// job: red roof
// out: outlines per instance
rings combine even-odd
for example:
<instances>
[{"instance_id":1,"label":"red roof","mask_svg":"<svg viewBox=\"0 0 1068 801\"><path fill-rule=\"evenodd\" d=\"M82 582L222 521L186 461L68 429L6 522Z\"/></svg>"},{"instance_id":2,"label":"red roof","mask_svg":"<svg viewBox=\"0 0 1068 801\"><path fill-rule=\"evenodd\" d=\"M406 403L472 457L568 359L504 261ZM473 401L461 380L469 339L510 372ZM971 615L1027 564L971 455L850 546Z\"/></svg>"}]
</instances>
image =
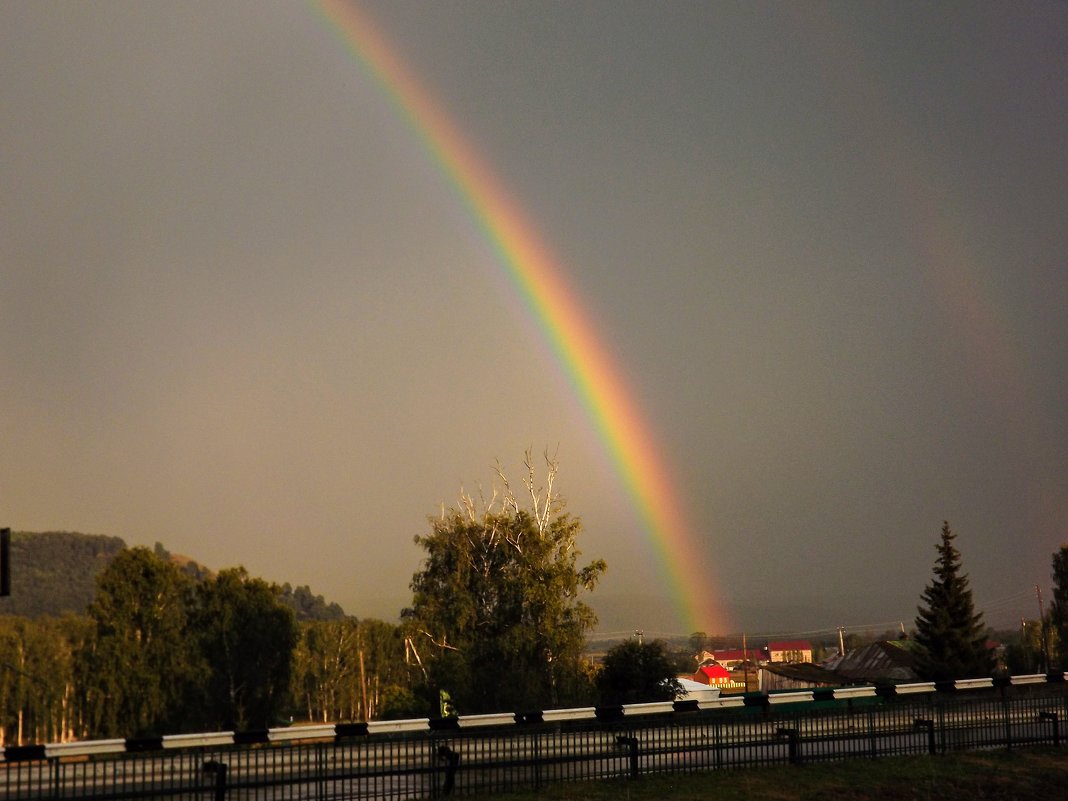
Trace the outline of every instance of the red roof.
<instances>
[{"instance_id":1,"label":"red roof","mask_svg":"<svg viewBox=\"0 0 1068 801\"><path fill-rule=\"evenodd\" d=\"M803 640L791 640L787 641L769 642L767 648L768 651L801 651L806 650L811 651L812 647L809 641Z\"/></svg>"},{"instance_id":2,"label":"red roof","mask_svg":"<svg viewBox=\"0 0 1068 801\"><path fill-rule=\"evenodd\" d=\"M709 666L704 666L699 668L699 672L703 674L710 679L729 679L731 675L731 672L719 665L713 665Z\"/></svg>"},{"instance_id":3,"label":"red roof","mask_svg":"<svg viewBox=\"0 0 1068 801\"><path fill-rule=\"evenodd\" d=\"M743 649L724 650L712 652L717 662L732 661L743 661L747 658L753 660L766 658L764 652L760 650L750 648L743 651Z\"/></svg>"}]
</instances>

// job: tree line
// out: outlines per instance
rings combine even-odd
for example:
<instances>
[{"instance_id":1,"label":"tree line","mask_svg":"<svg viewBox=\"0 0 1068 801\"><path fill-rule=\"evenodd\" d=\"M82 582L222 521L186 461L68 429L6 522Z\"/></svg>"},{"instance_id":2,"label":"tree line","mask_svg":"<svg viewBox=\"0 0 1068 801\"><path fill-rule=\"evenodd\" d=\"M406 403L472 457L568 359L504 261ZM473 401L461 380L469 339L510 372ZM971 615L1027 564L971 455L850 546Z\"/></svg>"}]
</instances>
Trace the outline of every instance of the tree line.
<instances>
[{"instance_id":1,"label":"tree line","mask_svg":"<svg viewBox=\"0 0 1068 801\"><path fill-rule=\"evenodd\" d=\"M266 728L296 721L350 721L596 703L600 695L594 667L582 656L587 636L597 619L582 599L606 569L602 560L578 564L581 522L567 514L554 487L557 466L550 459L546 487L535 486L535 472L528 453L525 502L520 502L498 470L504 488L488 499L462 495L458 505L430 521L430 533L415 537L426 557L410 583L414 599L397 624L345 616L337 606L326 607L307 592L271 584L232 567L216 574L175 564L163 548L122 548L98 575L87 613L37 617L0 616L0 742L10 744L91 738L138 737L193 731ZM322 619L297 621L300 608L314 608Z\"/></svg>"},{"instance_id":2,"label":"tree line","mask_svg":"<svg viewBox=\"0 0 1068 801\"><path fill-rule=\"evenodd\" d=\"M608 568L603 560L582 561L578 543L582 527L555 490L557 463L546 456L547 473L540 482L528 452L521 487L515 492L500 469L490 498L462 493L458 504L429 520L429 533L414 537L425 555L411 582L412 602L396 624L352 617L300 587L297 591L250 576L242 567L212 573L179 567L162 548L122 548L99 574L87 612L36 618L0 616L0 744L93 738L140 737L193 731L262 729L295 722L336 722L628 703L674 698L680 689L674 677L683 671L663 641L619 643L596 665L583 652L597 617L584 599ZM994 667L981 615L976 612L953 532L944 524L933 577L921 598L914 639L921 673L930 680L990 675ZM1043 641L1049 664L1068 662L1068 544L1054 555L1054 593ZM320 619L300 620L297 612L313 613Z\"/></svg>"},{"instance_id":3,"label":"tree line","mask_svg":"<svg viewBox=\"0 0 1068 801\"><path fill-rule=\"evenodd\" d=\"M193 731L264 728L300 720L363 720L386 715L408 715L413 705L400 627L383 622L350 618L298 621L282 587L249 576L243 568L231 568L199 581L145 547L121 550L98 577L96 593L86 614L32 619L19 616L0 616L0 745L93 738L140 737Z\"/></svg>"}]
</instances>

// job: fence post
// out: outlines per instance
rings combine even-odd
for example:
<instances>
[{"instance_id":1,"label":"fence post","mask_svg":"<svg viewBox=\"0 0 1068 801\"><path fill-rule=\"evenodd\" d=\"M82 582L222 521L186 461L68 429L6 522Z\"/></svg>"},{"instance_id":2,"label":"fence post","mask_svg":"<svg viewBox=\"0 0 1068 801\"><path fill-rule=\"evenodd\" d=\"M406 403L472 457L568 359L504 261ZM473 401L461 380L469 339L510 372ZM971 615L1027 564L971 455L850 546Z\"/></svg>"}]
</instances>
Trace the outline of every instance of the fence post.
<instances>
[{"instance_id":1,"label":"fence post","mask_svg":"<svg viewBox=\"0 0 1068 801\"><path fill-rule=\"evenodd\" d=\"M936 752L935 729L935 724L933 719L915 719L913 726L914 729L925 729L927 733L928 747L928 753L933 756Z\"/></svg>"},{"instance_id":2,"label":"fence post","mask_svg":"<svg viewBox=\"0 0 1068 801\"><path fill-rule=\"evenodd\" d=\"M315 753L317 785L317 790L321 799L327 797L326 790L326 758L324 746L321 742L315 745Z\"/></svg>"},{"instance_id":3,"label":"fence post","mask_svg":"<svg viewBox=\"0 0 1068 801\"><path fill-rule=\"evenodd\" d=\"M534 786L535 790L541 790L541 734L536 732L533 736L533 756Z\"/></svg>"},{"instance_id":4,"label":"fence post","mask_svg":"<svg viewBox=\"0 0 1068 801\"><path fill-rule=\"evenodd\" d=\"M944 754L947 749L947 732L945 706L942 704L937 705L939 741L940 743L939 751Z\"/></svg>"},{"instance_id":5,"label":"fence post","mask_svg":"<svg viewBox=\"0 0 1068 801\"><path fill-rule=\"evenodd\" d=\"M717 769L722 768L723 764L723 726L722 721L715 719L711 724L713 732L714 766Z\"/></svg>"},{"instance_id":6,"label":"fence post","mask_svg":"<svg viewBox=\"0 0 1068 801\"><path fill-rule=\"evenodd\" d=\"M1049 720L1052 724L1053 746L1060 746L1059 726L1059 716L1057 712L1043 711L1039 713L1039 720Z\"/></svg>"},{"instance_id":7,"label":"fence post","mask_svg":"<svg viewBox=\"0 0 1068 801\"><path fill-rule=\"evenodd\" d=\"M639 742L637 738L632 736L617 736L616 740L619 747L629 748L629 764L630 762L629 777L636 780L639 776L639 771L638 748Z\"/></svg>"},{"instance_id":8,"label":"fence post","mask_svg":"<svg viewBox=\"0 0 1068 801\"><path fill-rule=\"evenodd\" d=\"M798 747L799 743L799 731L795 728L779 728L776 735L788 738L788 760L790 764L798 764L800 760Z\"/></svg>"},{"instance_id":9,"label":"fence post","mask_svg":"<svg viewBox=\"0 0 1068 801\"><path fill-rule=\"evenodd\" d=\"M446 762L446 768L445 779L442 791L443 795L447 796L451 794L454 788L456 774L461 756L446 745L443 744L438 747L438 759Z\"/></svg>"},{"instance_id":10,"label":"fence post","mask_svg":"<svg viewBox=\"0 0 1068 801\"><path fill-rule=\"evenodd\" d=\"M1006 746L1008 750L1012 750L1013 746L1012 730L1011 723L1012 718L1009 698L1003 695L1002 700L1002 706L1004 719L1005 729Z\"/></svg>"},{"instance_id":11,"label":"fence post","mask_svg":"<svg viewBox=\"0 0 1068 801\"><path fill-rule=\"evenodd\" d=\"M226 764L215 760L209 760L203 764L202 769L204 773L214 776L214 801L225 801L227 786L227 772L228 768Z\"/></svg>"}]
</instances>

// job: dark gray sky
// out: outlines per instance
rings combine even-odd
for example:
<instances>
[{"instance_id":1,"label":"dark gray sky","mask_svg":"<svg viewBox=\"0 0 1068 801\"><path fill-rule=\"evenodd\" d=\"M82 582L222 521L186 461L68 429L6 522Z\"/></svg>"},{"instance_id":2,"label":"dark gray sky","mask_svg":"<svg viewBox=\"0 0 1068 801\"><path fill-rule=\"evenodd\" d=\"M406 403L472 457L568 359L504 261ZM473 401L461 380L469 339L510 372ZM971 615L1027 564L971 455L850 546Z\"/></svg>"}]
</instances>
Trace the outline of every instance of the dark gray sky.
<instances>
[{"instance_id":1,"label":"dark gray sky","mask_svg":"<svg viewBox=\"0 0 1068 801\"><path fill-rule=\"evenodd\" d=\"M999 626L1036 614L1035 583L1048 593L1051 554L1068 535L1068 6L1063 3L521 3L389 1L363 5L428 92L436 98L561 262L657 440L700 540L707 590L726 605L731 618L706 628L786 633L911 621L932 565L943 519L954 527L980 608ZM668 598L652 545L589 421L464 201L387 96L312 5L293 2L7 2L0 7L0 522L20 530L76 530L165 545L216 568L240 564L269 579L308 585L357 615L396 618L420 556L411 539L463 487L489 486L498 458L516 480L524 449L558 451L560 489L585 525L584 556L606 558L610 571L594 598L606 630L688 633Z\"/></svg>"}]
</instances>

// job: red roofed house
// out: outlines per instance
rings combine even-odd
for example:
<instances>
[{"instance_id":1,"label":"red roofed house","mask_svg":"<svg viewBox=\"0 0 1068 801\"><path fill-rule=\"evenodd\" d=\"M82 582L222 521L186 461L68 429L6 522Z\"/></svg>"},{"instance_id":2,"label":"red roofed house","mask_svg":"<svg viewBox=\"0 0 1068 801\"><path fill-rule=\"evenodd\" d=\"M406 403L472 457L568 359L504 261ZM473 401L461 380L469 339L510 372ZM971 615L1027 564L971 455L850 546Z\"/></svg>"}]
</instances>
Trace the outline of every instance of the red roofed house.
<instances>
[{"instance_id":1,"label":"red roofed house","mask_svg":"<svg viewBox=\"0 0 1068 801\"><path fill-rule=\"evenodd\" d=\"M746 649L717 650L713 652L715 661L728 668L734 668L746 661L756 664L760 664L768 661L767 655L764 651L750 648Z\"/></svg>"},{"instance_id":2,"label":"red roofed house","mask_svg":"<svg viewBox=\"0 0 1068 801\"><path fill-rule=\"evenodd\" d=\"M790 640L788 641L769 642L766 649L770 663L811 663L813 660L811 643L804 640Z\"/></svg>"},{"instance_id":3,"label":"red roofed house","mask_svg":"<svg viewBox=\"0 0 1068 801\"><path fill-rule=\"evenodd\" d=\"M735 681L732 677L731 672L721 665L715 664L700 667L693 675L693 681L722 689L732 689L740 687L744 687L744 683Z\"/></svg>"}]
</instances>

